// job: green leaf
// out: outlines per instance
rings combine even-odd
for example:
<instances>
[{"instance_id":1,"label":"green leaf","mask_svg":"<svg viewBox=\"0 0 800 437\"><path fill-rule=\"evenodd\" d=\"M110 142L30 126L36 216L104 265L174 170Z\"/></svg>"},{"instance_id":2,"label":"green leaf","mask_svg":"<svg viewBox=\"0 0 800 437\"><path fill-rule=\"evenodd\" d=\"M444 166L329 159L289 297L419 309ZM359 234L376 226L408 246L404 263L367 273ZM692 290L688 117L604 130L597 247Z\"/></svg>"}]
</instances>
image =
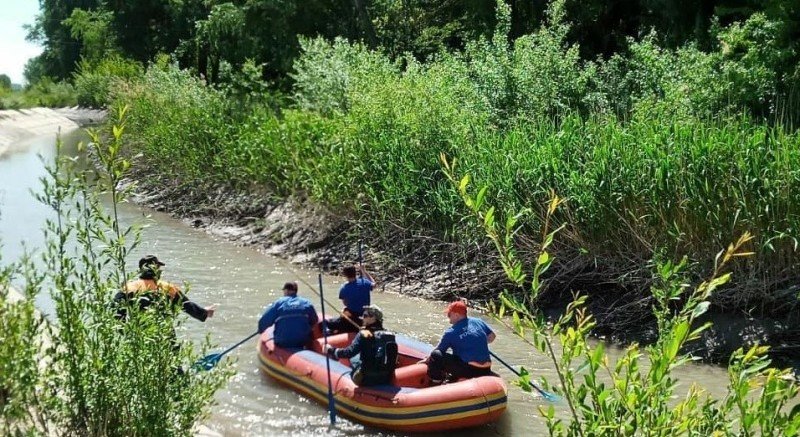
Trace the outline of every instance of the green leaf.
<instances>
[{"instance_id":1,"label":"green leaf","mask_svg":"<svg viewBox=\"0 0 800 437\"><path fill-rule=\"evenodd\" d=\"M594 351L591 356L591 358L593 362L598 364L598 365L603 363L604 352L604 348L603 343L598 343Z\"/></svg>"},{"instance_id":2,"label":"green leaf","mask_svg":"<svg viewBox=\"0 0 800 437\"><path fill-rule=\"evenodd\" d=\"M537 265L542 266L549 263L550 261L550 257L548 252L544 251L540 253L540 254L537 261Z\"/></svg>"},{"instance_id":3,"label":"green leaf","mask_svg":"<svg viewBox=\"0 0 800 437\"><path fill-rule=\"evenodd\" d=\"M485 214L484 219L484 225L488 228L492 228L494 224L494 219L495 209L493 205Z\"/></svg>"},{"instance_id":4,"label":"green leaf","mask_svg":"<svg viewBox=\"0 0 800 437\"><path fill-rule=\"evenodd\" d=\"M459 190L461 193L465 193L466 189L470 182L470 178L469 174L465 174L462 178L459 185Z\"/></svg>"},{"instance_id":5,"label":"green leaf","mask_svg":"<svg viewBox=\"0 0 800 437\"><path fill-rule=\"evenodd\" d=\"M684 321L675 326L672 336L666 346L665 355L670 362L674 360L688 333L689 327L690 327L688 321Z\"/></svg>"},{"instance_id":6,"label":"green leaf","mask_svg":"<svg viewBox=\"0 0 800 437\"><path fill-rule=\"evenodd\" d=\"M705 313L706 313L709 307L710 303L709 301L702 301L696 306L692 312L692 318L696 318Z\"/></svg>"}]
</instances>

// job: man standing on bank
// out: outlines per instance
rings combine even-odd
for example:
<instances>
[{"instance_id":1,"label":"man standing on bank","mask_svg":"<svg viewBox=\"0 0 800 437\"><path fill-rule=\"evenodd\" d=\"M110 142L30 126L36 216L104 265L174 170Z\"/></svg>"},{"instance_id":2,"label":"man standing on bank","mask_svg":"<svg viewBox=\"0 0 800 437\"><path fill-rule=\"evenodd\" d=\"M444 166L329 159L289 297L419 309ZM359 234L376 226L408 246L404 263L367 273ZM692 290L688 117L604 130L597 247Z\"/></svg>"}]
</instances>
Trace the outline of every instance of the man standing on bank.
<instances>
[{"instance_id":1,"label":"man standing on bank","mask_svg":"<svg viewBox=\"0 0 800 437\"><path fill-rule=\"evenodd\" d=\"M445 312L452 326L446 329L439 343L424 362L428 363L428 375L434 385L442 383L449 374L449 381L456 381L461 378L470 378L491 375L491 362L488 344L494 341L496 336L489 326L480 319L467 317L467 305L462 301L456 301L449 304ZM448 353L448 349L452 349L453 353Z\"/></svg>"},{"instance_id":2,"label":"man standing on bank","mask_svg":"<svg viewBox=\"0 0 800 437\"><path fill-rule=\"evenodd\" d=\"M357 266L347 266L342 269L342 274L346 277L347 282L341 286L339 296L345 307L340 317L326 321L328 332L332 334L347 332L358 332L363 322L361 318L364 307L371 303L371 292L375 286L375 280L365 269L362 265ZM360 271L362 277L357 277L357 271Z\"/></svg>"},{"instance_id":3,"label":"man standing on bank","mask_svg":"<svg viewBox=\"0 0 800 437\"><path fill-rule=\"evenodd\" d=\"M273 338L276 345L285 348L303 348L311 339L312 327L318 323L318 317L313 305L308 299L297 296L298 286L296 282L286 282L283 287L283 296L268 307L258 322L258 332L260 333L274 324Z\"/></svg>"},{"instance_id":4,"label":"man standing on bank","mask_svg":"<svg viewBox=\"0 0 800 437\"><path fill-rule=\"evenodd\" d=\"M182 310L197 320L202 321L212 317L215 313L216 305L209 306L204 308L189 300L187 296L176 285L160 279L163 271L162 267L166 265L153 255L147 255L139 260L139 279L127 282L124 290L117 293L114 298L117 309L117 319L127 319L126 303L138 302L139 308L143 310L158 301L166 297L172 305L180 306Z\"/></svg>"}]
</instances>

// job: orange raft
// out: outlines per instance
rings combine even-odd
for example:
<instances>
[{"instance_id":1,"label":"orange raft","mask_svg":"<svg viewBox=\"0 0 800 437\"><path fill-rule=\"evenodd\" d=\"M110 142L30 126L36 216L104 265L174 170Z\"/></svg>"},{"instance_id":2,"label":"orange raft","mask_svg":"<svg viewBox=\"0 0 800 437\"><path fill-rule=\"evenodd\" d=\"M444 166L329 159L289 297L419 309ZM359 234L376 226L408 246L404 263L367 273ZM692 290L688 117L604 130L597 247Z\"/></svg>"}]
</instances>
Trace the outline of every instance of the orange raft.
<instances>
[{"instance_id":1,"label":"orange raft","mask_svg":"<svg viewBox=\"0 0 800 437\"><path fill-rule=\"evenodd\" d=\"M337 413L365 425L397 431L424 432L448 430L478 426L495 421L503 414L507 405L507 387L499 376L485 376L432 387L426 374L427 366L417 362L429 354L432 346L398 334L396 338L399 358L393 384L367 387L359 387L352 381L349 360L331 360L330 366ZM325 355L321 353L324 339L319 338L312 341L311 349L289 349L277 347L272 340L272 327L261 334L258 345L261 370L269 376L307 396L327 405L328 386ZM328 343L337 347L343 347L350 343L356 334L339 334L328 337Z\"/></svg>"}]
</instances>

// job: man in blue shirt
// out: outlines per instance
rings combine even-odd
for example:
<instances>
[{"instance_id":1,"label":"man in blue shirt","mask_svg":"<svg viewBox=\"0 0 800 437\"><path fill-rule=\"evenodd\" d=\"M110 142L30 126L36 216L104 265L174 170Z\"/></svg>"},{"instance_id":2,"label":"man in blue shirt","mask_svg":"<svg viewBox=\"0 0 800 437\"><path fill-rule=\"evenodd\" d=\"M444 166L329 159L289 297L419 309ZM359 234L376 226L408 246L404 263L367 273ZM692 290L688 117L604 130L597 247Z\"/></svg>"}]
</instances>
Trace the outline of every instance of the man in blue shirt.
<instances>
[{"instance_id":1,"label":"man in blue shirt","mask_svg":"<svg viewBox=\"0 0 800 437\"><path fill-rule=\"evenodd\" d=\"M276 345L285 348L302 348L310 341L312 328L318 321L317 313L309 299L297 296L298 286L296 282L286 282L283 287L283 296L268 307L258 322L258 333L262 332L274 324L275 326L273 337Z\"/></svg>"},{"instance_id":2,"label":"man in blue shirt","mask_svg":"<svg viewBox=\"0 0 800 437\"><path fill-rule=\"evenodd\" d=\"M345 307L340 317L327 321L327 328L331 334L346 332L358 332L363 322L361 318L364 306L367 306L371 304L370 295L375 285L375 279L366 271L362 265L358 267L362 277L356 277L357 270L355 266L347 266L342 269L342 273L346 277L347 282L341 286L339 296Z\"/></svg>"},{"instance_id":3,"label":"man in blue shirt","mask_svg":"<svg viewBox=\"0 0 800 437\"><path fill-rule=\"evenodd\" d=\"M450 303L445 312L452 326L445 331L438 345L425 361L428 365L428 376L434 384L442 383L447 374L452 382L462 378L471 378L480 376L491 375L491 363L488 344L494 341L496 335L487 324L480 319L467 317L467 306L462 300ZM448 349L452 349L453 353L448 353Z\"/></svg>"}]
</instances>

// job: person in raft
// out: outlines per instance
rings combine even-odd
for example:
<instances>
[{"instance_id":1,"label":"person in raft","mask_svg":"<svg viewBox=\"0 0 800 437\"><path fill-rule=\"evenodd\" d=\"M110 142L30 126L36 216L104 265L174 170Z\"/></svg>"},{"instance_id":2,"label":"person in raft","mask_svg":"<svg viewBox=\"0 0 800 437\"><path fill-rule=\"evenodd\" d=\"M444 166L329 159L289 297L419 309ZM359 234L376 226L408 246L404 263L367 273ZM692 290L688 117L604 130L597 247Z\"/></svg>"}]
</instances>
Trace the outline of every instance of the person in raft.
<instances>
[{"instance_id":1,"label":"person in raft","mask_svg":"<svg viewBox=\"0 0 800 437\"><path fill-rule=\"evenodd\" d=\"M363 323L361 319L363 308L371 303L371 292L375 286L375 280L361 264L357 270L356 266L347 266L342 269L342 273L348 281L340 287L339 296L345 307L340 317L325 321L329 333L333 334L347 332L358 332ZM360 271L362 277L357 277L357 271Z\"/></svg>"},{"instance_id":2,"label":"person in raft","mask_svg":"<svg viewBox=\"0 0 800 437\"><path fill-rule=\"evenodd\" d=\"M355 384L361 386L371 386L391 383L396 368L398 351L394 333L383 329L383 311L376 305L364 306L362 314L364 325L350 345L345 348L337 348L327 345L326 354L333 359L351 358L352 378Z\"/></svg>"},{"instance_id":3,"label":"person in raft","mask_svg":"<svg viewBox=\"0 0 800 437\"><path fill-rule=\"evenodd\" d=\"M428 364L428 375L434 385L442 383L449 374L449 381L456 381L462 378L470 378L491 375L491 364L488 344L495 340L496 335L486 323L480 319L467 316L467 307L464 301L456 301L449 304L445 312L452 326L446 329L439 343L427 358L422 361ZM452 349L453 353L448 353L448 349Z\"/></svg>"},{"instance_id":4,"label":"person in raft","mask_svg":"<svg viewBox=\"0 0 800 437\"><path fill-rule=\"evenodd\" d=\"M117 310L116 317L122 320L127 320L127 308L132 302L137 302L141 311L165 298L173 305L180 306L183 311L199 321L203 321L214 316L216 305L203 307L193 302L175 285L166 281L162 281L161 278L165 264L153 255L147 255L139 260L139 279L127 282L123 291L118 292L113 299Z\"/></svg>"},{"instance_id":5,"label":"person in raft","mask_svg":"<svg viewBox=\"0 0 800 437\"><path fill-rule=\"evenodd\" d=\"M296 282L286 282L283 287L283 296L270 305L265 311L258 322L258 332L260 333L271 326L275 325L273 336L276 345L285 348L303 348L311 339L312 327L319 322L317 313L313 305L308 299L297 296L298 286Z\"/></svg>"}]
</instances>

